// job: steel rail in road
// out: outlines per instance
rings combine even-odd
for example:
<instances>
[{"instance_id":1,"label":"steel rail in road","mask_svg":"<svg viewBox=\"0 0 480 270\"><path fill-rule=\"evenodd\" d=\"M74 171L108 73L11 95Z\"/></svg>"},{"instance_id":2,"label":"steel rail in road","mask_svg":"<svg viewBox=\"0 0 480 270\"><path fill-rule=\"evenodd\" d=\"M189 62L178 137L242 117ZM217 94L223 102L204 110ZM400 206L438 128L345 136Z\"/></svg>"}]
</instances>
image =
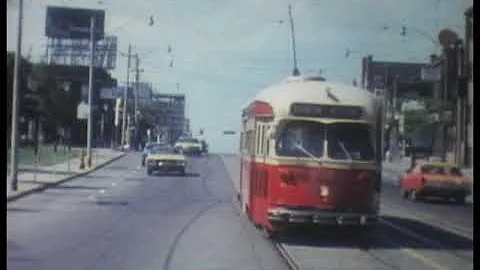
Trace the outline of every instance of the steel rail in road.
<instances>
[{"instance_id":1,"label":"steel rail in road","mask_svg":"<svg viewBox=\"0 0 480 270\"><path fill-rule=\"evenodd\" d=\"M445 244L443 244L439 241L430 239L403 226L387 220L383 218L379 218L379 223L396 231L414 240L446 250ZM403 252L408 256L420 261L427 266L437 270L447 270L451 269L441 264L441 263L427 257L412 248L403 247L398 250ZM281 255L292 270L301 270L301 268L295 260L294 256L280 243L272 242ZM375 255L372 251L366 250L359 246L359 250L365 253L377 261L379 261L392 269L397 269L397 267L392 265ZM473 263L473 259L461 255L453 251L446 251L450 254L460 259ZM380 238L391 245L398 245L396 240L384 236ZM450 232L455 233L450 230L452 229L442 228ZM471 240L473 238L464 236ZM462 236L465 235L457 233Z\"/></svg>"},{"instance_id":2,"label":"steel rail in road","mask_svg":"<svg viewBox=\"0 0 480 270\"><path fill-rule=\"evenodd\" d=\"M418 218L418 220L425 221L430 224L434 224L436 226L447 231L458 235L466 238L473 241L473 236L471 236L465 232L467 228L461 228L461 226L455 225L447 221L437 218L432 215L426 214L422 212L422 214L416 214L413 212L402 208L404 207L394 206L393 204L389 203L382 202L382 204L388 207L393 208L399 211Z\"/></svg>"},{"instance_id":3,"label":"steel rail in road","mask_svg":"<svg viewBox=\"0 0 480 270\"><path fill-rule=\"evenodd\" d=\"M425 237L399 225L381 218L380 217L379 222L384 225L412 239L434 246L441 248L446 248L443 244L437 241L432 240ZM407 256L420 261L427 266L437 270L449 270L451 269L432 259L411 248L403 247L398 249L407 255ZM292 270L300 270L302 269L295 260L294 256L280 243L274 243L275 248L276 248ZM400 269L400 268L390 264L388 262L377 256L371 251L358 245L359 250L376 260L393 269ZM467 258L452 251L447 252L458 258L473 263L473 259ZM398 241L382 235L382 240L393 245L398 245Z\"/></svg>"}]
</instances>

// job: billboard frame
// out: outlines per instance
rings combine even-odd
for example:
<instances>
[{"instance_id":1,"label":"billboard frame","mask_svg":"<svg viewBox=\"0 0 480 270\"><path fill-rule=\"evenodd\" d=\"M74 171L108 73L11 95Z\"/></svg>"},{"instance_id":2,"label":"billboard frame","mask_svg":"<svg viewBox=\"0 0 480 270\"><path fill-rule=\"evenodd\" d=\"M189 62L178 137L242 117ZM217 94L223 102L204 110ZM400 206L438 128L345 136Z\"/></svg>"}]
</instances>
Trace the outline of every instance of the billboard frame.
<instances>
[{"instance_id":1,"label":"billboard frame","mask_svg":"<svg viewBox=\"0 0 480 270\"><path fill-rule=\"evenodd\" d=\"M45 35L50 38L86 39L90 39L90 20L93 15L95 18L95 24L94 39L99 40L104 38L105 18L105 10L72 8L53 6L48 6L46 12Z\"/></svg>"}]
</instances>

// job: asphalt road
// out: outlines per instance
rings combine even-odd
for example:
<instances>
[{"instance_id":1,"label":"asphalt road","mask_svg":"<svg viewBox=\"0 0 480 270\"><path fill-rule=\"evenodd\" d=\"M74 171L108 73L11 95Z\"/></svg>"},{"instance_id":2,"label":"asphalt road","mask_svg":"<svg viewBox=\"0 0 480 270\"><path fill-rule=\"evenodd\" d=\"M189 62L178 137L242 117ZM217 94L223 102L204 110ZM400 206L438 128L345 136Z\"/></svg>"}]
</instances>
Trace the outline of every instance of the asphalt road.
<instances>
[{"instance_id":1,"label":"asphalt road","mask_svg":"<svg viewBox=\"0 0 480 270\"><path fill-rule=\"evenodd\" d=\"M215 155L189 160L188 176L146 176L145 170L137 168L140 160L139 154L131 153L125 157L88 176L8 204L7 209L7 269L234 269L289 269L280 253L297 269L373 270L378 269L434 269L438 270L457 269L473 269L473 206L432 201L416 203L401 198L393 177L384 179L381 210L382 219L376 231L368 237L359 237L344 230L334 231L305 230L288 232L275 241L268 241L251 225L240 211L234 198L238 167L238 158L232 156L221 158Z\"/></svg>"},{"instance_id":2,"label":"asphalt road","mask_svg":"<svg viewBox=\"0 0 480 270\"><path fill-rule=\"evenodd\" d=\"M287 264L273 244L267 240L241 215L235 202L233 186L220 158L216 156L195 158L189 161L188 176L147 176L145 170L137 167L140 162L140 154L132 153L123 158L90 175L7 204L7 270L28 269L68 270L83 269L114 270L170 269L174 270L191 269L269 269L276 270L289 269Z\"/></svg>"}]
</instances>

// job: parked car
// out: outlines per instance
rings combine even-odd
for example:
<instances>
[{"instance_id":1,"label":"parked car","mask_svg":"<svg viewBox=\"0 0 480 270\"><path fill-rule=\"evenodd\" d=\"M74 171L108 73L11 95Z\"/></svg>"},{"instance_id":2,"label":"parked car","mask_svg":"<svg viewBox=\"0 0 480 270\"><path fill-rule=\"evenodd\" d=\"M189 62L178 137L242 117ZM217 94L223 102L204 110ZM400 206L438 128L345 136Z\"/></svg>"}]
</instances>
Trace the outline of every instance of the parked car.
<instances>
[{"instance_id":1,"label":"parked car","mask_svg":"<svg viewBox=\"0 0 480 270\"><path fill-rule=\"evenodd\" d=\"M202 153L202 149L203 147L201 143L198 139L194 138L180 138L175 144L175 149L176 149L180 152L187 155L199 155Z\"/></svg>"},{"instance_id":2,"label":"parked car","mask_svg":"<svg viewBox=\"0 0 480 270\"><path fill-rule=\"evenodd\" d=\"M408 197L416 202L427 196L431 196L442 197L448 200L448 199L452 198L459 203L465 203L466 197L471 194L471 190L472 184L471 180L465 177L457 166L453 164L441 162L424 161L423 160L417 162L400 177L400 185L401 195L406 198Z\"/></svg>"},{"instance_id":3,"label":"parked car","mask_svg":"<svg viewBox=\"0 0 480 270\"><path fill-rule=\"evenodd\" d=\"M170 172L177 172L185 176L186 170L186 157L171 146L157 146L151 148L148 153L146 157L146 166L147 174L150 175L155 171Z\"/></svg>"}]
</instances>

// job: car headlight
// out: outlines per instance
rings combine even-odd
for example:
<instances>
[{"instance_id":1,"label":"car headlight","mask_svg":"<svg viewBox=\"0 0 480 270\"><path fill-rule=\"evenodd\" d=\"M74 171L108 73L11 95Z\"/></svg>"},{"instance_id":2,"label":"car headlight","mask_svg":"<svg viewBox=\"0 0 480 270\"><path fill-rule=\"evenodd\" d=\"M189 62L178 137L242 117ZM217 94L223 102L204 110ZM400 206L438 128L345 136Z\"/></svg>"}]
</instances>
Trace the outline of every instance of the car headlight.
<instances>
[{"instance_id":1,"label":"car headlight","mask_svg":"<svg viewBox=\"0 0 480 270\"><path fill-rule=\"evenodd\" d=\"M160 161L156 164L160 166L163 165L163 162L160 162Z\"/></svg>"}]
</instances>

